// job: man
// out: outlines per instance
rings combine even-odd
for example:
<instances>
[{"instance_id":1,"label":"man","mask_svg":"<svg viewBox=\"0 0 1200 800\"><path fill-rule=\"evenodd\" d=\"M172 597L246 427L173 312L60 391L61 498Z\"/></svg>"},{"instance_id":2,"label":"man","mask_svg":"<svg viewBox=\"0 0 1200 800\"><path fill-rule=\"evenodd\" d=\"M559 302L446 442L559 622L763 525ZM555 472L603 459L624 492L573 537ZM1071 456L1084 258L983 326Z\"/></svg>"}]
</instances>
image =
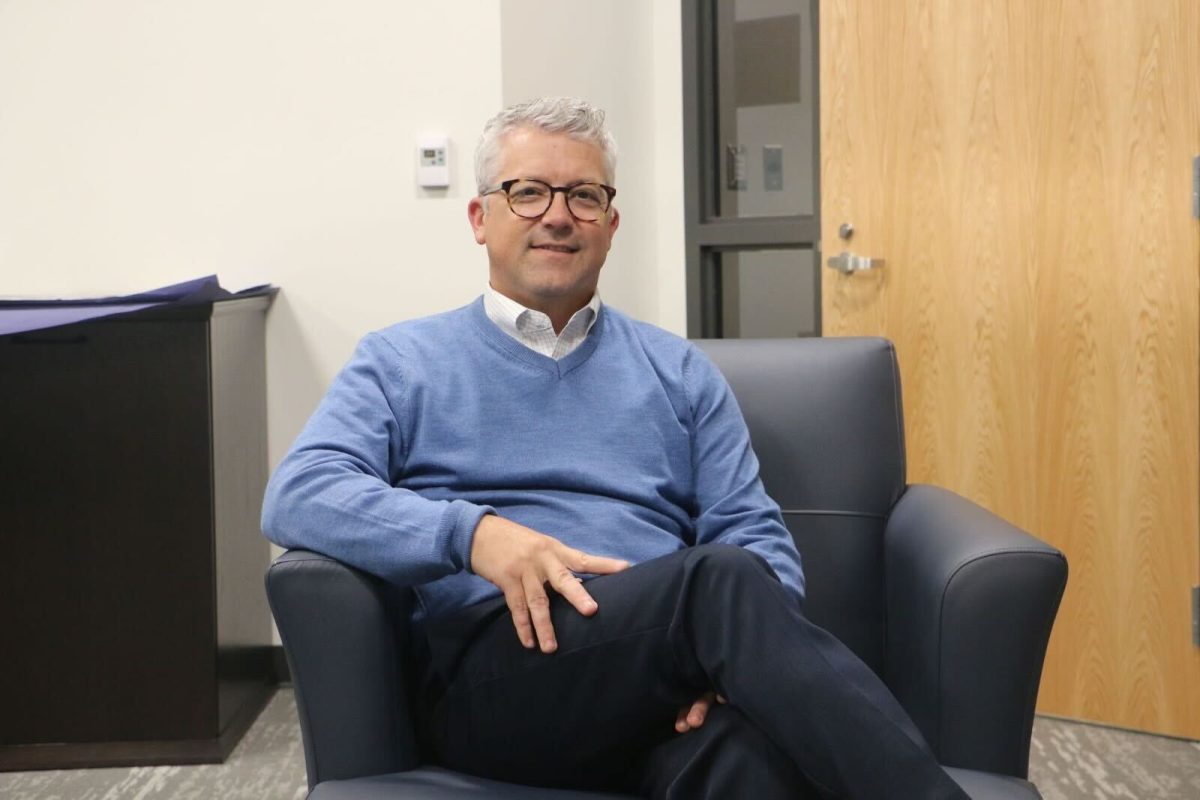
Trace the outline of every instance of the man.
<instances>
[{"instance_id":1,"label":"man","mask_svg":"<svg viewBox=\"0 0 1200 800\"><path fill-rule=\"evenodd\" d=\"M690 343L599 304L596 283L621 217L614 205L615 147L601 112L577 100L543 99L508 108L488 123L476 154L478 194L467 206L475 240L487 249L491 281L483 298L458 310L393 326L366 337L271 480L264 510L264 532L279 545L317 550L416 591L418 639L427 645L422 728L439 762L461 770L515 782L623 790L667 798L828 796L922 798L965 797L934 760L913 724L870 670L800 613L804 587L799 556L774 503L764 493L743 420L726 383L709 361Z\"/></svg>"}]
</instances>

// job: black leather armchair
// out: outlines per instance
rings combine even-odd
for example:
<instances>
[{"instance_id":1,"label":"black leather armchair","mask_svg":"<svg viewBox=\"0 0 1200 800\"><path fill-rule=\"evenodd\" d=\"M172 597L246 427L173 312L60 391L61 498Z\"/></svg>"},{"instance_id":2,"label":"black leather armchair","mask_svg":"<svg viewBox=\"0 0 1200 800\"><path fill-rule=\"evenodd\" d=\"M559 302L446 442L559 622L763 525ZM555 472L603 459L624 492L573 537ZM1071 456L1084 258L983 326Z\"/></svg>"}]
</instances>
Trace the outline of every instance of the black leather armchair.
<instances>
[{"instance_id":1,"label":"black leather armchair","mask_svg":"<svg viewBox=\"0 0 1200 800\"><path fill-rule=\"evenodd\" d=\"M883 339L725 340L699 342L728 378L748 423L766 487L779 504L802 555L808 582L807 614L839 637L882 677L914 719L945 766L973 798L1038 798L1037 790L1025 780L1037 690L1047 642L1067 578L1064 555L967 500L934 486L907 485L898 369L893 346ZM289 662L299 710L311 798L598 798L604 795L528 788L493 782L421 764L410 717L407 628L411 595L326 557L299 550L282 555L268 571L267 588Z\"/></svg>"}]
</instances>

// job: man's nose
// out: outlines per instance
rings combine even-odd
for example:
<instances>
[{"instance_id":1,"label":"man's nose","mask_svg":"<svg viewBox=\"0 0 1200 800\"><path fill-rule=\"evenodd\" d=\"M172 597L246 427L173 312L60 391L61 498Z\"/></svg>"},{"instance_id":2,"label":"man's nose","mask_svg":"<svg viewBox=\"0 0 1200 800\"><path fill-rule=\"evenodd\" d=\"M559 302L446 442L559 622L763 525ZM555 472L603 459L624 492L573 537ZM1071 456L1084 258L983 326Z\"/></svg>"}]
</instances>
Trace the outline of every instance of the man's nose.
<instances>
[{"instance_id":1,"label":"man's nose","mask_svg":"<svg viewBox=\"0 0 1200 800\"><path fill-rule=\"evenodd\" d=\"M542 218L543 224L554 227L568 226L574 223L574 219L568 207L565 192L555 192L552 196L550 205Z\"/></svg>"}]
</instances>

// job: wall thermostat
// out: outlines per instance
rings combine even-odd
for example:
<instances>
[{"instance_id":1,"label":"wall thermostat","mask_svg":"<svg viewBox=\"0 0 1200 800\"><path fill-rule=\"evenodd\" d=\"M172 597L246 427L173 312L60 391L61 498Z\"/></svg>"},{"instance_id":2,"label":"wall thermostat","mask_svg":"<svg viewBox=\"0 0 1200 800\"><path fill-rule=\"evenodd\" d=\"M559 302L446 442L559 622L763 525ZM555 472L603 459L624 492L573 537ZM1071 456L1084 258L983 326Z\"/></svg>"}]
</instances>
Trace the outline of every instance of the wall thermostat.
<instances>
[{"instance_id":1,"label":"wall thermostat","mask_svg":"<svg viewBox=\"0 0 1200 800\"><path fill-rule=\"evenodd\" d=\"M450 180L448 145L448 138L444 136L429 136L420 138L418 145L418 160L417 175L418 185L425 188L444 188L449 186Z\"/></svg>"}]
</instances>

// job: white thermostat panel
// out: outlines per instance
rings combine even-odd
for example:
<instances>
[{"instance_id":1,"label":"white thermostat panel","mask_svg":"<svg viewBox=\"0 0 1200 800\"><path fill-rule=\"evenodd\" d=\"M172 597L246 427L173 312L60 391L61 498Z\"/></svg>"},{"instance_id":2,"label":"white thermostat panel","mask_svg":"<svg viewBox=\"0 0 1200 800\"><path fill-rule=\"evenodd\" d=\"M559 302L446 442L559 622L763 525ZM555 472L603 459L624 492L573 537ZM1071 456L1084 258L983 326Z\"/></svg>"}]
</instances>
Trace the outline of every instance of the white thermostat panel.
<instances>
[{"instance_id":1,"label":"white thermostat panel","mask_svg":"<svg viewBox=\"0 0 1200 800\"><path fill-rule=\"evenodd\" d=\"M450 180L448 145L448 138L444 136L429 136L420 138L418 145L418 156L417 179L419 186L427 188L444 188L449 186Z\"/></svg>"}]
</instances>

